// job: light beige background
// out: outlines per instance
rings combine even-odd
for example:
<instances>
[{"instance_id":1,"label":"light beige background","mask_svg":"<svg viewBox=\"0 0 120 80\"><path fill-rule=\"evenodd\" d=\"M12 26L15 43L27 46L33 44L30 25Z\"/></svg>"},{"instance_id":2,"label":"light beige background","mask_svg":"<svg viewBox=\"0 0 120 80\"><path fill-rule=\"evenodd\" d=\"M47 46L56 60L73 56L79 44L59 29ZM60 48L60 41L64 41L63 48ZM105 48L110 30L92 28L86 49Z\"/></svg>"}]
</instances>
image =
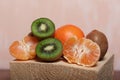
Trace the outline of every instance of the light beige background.
<instances>
[{"instance_id":1,"label":"light beige background","mask_svg":"<svg viewBox=\"0 0 120 80\"><path fill-rule=\"evenodd\" d=\"M56 25L56 27L59 27L65 24L69 24L70 23L79 26L85 33L86 34L92 30L95 29L97 29L105 33L109 41L109 47L108 54L110 53L114 53L115 55L115 70L120 70L120 0L0 0L0 68L4 69L9 68L9 62L13 60L14 58L11 56L10 55L8 49L10 44L15 40L21 40L26 34L30 32L30 27L33 20L40 17L47 17L53 20Z\"/></svg>"}]
</instances>

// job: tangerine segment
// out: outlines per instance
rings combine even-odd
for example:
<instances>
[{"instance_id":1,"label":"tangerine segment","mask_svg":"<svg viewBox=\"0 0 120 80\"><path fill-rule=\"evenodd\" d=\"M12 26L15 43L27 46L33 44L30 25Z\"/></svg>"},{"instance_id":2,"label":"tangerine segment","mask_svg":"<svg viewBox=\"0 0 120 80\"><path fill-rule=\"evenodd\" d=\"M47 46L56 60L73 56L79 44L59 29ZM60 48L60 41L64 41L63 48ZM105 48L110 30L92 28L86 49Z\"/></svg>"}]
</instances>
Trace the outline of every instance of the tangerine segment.
<instances>
[{"instance_id":1,"label":"tangerine segment","mask_svg":"<svg viewBox=\"0 0 120 80\"><path fill-rule=\"evenodd\" d=\"M32 59L36 56L35 49L38 43L39 42L37 38L32 36L27 36L25 37L24 37L23 41L26 45L28 48L28 52L30 55L29 54L30 57L28 58Z\"/></svg>"},{"instance_id":2,"label":"tangerine segment","mask_svg":"<svg viewBox=\"0 0 120 80\"><path fill-rule=\"evenodd\" d=\"M11 55L17 59L22 60L26 60L35 58L36 54L35 52L35 48L38 42L39 41L35 38L30 36L26 36L22 41L15 41L10 45L9 50Z\"/></svg>"},{"instance_id":3,"label":"tangerine segment","mask_svg":"<svg viewBox=\"0 0 120 80\"><path fill-rule=\"evenodd\" d=\"M27 53L26 49L24 45L21 41L14 41L10 47L9 48L10 54L17 59L21 60L25 60L29 59L29 57Z\"/></svg>"},{"instance_id":4,"label":"tangerine segment","mask_svg":"<svg viewBox=\"0 0 120 80\"><path fill-rule=\"evenodd\" d=\"M74 38L70 38L64 45L63 54L65 59L70 63L74 63L84 66L94 66L97 62L99 60L100 54L100 48L96 43L89 39L83 38L82 38L78 40Z\"/></svg>"}]
</instances>

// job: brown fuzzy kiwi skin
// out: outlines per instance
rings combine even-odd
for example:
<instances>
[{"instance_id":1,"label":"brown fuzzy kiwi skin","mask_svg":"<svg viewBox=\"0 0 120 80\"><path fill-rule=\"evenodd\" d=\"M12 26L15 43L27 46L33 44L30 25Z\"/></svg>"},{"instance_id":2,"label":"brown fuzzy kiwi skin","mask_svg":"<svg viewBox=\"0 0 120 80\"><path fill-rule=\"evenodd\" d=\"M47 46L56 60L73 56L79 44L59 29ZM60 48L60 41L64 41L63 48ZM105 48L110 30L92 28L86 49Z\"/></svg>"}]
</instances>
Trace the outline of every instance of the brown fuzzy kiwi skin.
<instances>
[{"instance_id":1,"label":"brown fuzzy kiwi skin","mask_svg":"<svg viewBox=\"0 0 120 80\"><path fill-rule=\"evenodd\" d=\"M86 38L90 39L95 42L100 46L101 54L99 60L99 61L103 59L108 49L108 41L106 35L104 33L97 30L94 30L89 33L88 34L86 37Z\"/></svg>"}]
</instances>

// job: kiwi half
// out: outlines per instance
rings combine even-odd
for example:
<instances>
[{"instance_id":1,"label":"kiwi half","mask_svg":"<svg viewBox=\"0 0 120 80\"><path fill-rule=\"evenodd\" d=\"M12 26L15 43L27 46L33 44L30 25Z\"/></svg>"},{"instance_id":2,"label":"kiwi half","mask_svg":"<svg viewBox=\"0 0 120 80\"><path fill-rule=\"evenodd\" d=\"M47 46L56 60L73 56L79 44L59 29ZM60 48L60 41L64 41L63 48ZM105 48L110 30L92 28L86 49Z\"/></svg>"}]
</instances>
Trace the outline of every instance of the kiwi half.
<instances>
[{"instance_id":1,"label":"kiwi half","mask_svg":"<svg viewBox=\"0 0 120 80\"><path fill-rule=\"evenodd\" d=\"M44 39L42 38L47 38L53 35L55 30L55 25L54 24L50 19L46 18L38 18L40 19L36 19L35 22L34 20L31 26L31 30L33 34L34 35L39 38Z\"/></svg>"},{"instance_id":2,"label":"kiwi half","mask_svg":"<svg viewBox=\"0 0 120 80\"><path fill-rule=\"evenodd\" d=\"M58 40L54 38L46 38L48 39L43 39L45 40L40 41L36 47L36 53L38 57L39 58L43 61L55 61L59 59L62 55L62 51L63 47L61 42Z\"/></svg>"}]
</instances>

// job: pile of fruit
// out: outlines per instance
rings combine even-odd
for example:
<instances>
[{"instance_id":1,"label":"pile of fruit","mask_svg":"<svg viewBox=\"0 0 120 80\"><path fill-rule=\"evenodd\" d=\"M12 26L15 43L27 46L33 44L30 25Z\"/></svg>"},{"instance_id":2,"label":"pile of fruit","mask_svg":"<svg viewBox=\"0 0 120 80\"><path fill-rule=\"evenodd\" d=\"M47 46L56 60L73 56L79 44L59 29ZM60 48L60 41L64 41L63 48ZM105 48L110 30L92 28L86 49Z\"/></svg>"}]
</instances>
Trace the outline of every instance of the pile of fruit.
<instances>
[{"instance_id":1,"label":"pile of fruit","mask_svg":"<svg viewBox=\"0 0 120 80\"><path fill-rule=\"evenodd\" d=\"M107 51L108 47L108 42L106 37L105 34L97 30L94 30L85 36L84 32L78 27L74 25L69 25L71 24L64 25L56 29L55 26L55 25L50 19L46 18L40 18L33 21L31 27L31 33L30 33L23 38L22 40L16 41L15 41L10 45L9 50L10 54L18 60L27 60L36 59L36 56L41 61L51 62L59 60L62 56L68 63L79 64L77 65L88 66L93 66L99 61L103 59Z\"/></svg>"}]
</instances>

